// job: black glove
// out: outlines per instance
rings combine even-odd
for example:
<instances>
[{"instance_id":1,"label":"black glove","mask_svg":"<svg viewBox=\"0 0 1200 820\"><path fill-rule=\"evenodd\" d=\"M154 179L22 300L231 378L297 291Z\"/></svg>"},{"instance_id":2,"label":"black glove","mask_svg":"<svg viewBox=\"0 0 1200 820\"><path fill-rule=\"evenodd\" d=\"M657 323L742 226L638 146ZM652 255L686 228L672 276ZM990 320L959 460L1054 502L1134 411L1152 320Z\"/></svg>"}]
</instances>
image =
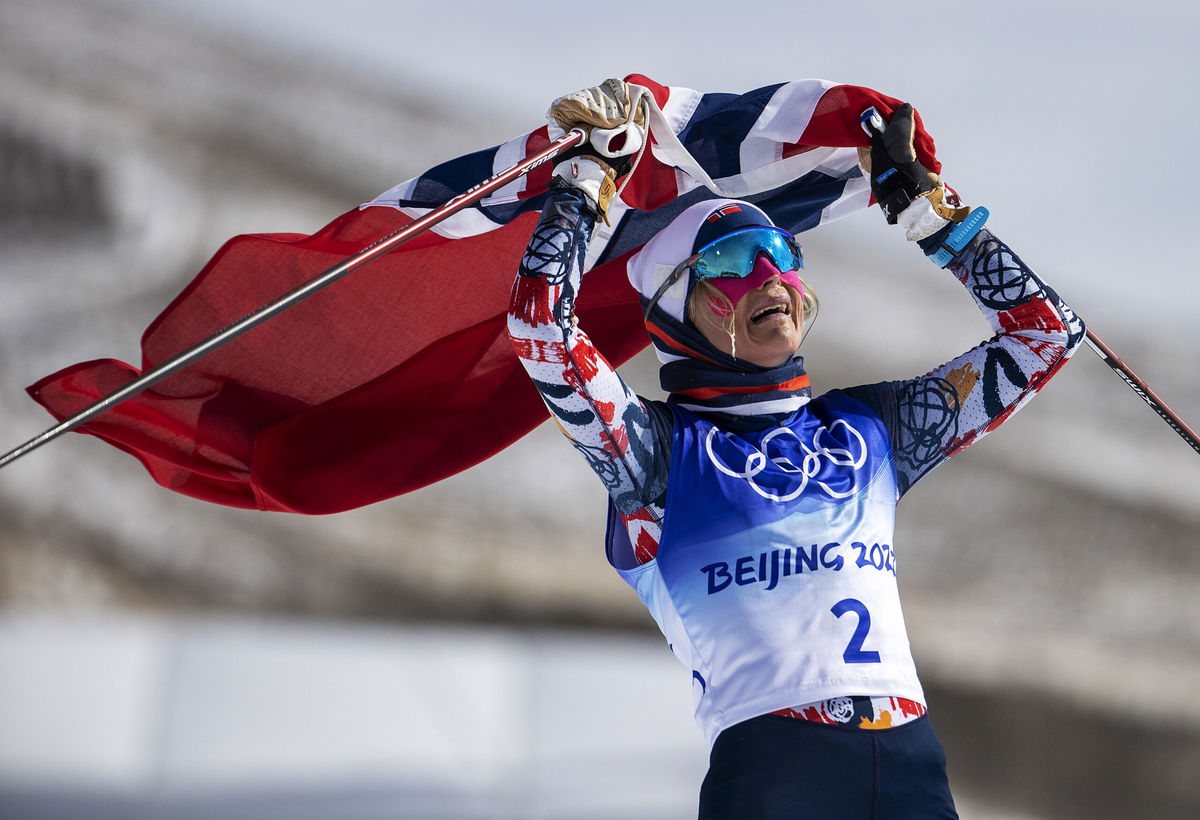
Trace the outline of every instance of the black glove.
<instances>
[{"instance_id":1,"label":"black glove","mask_svg":"<svg viewBox=\"0 0 1200 820\"><path fill-rule=\"evenodd\" d=\"M940 184L939 177L923 166L917 159L913 141L915 130L915 115L913 107L905 102L894 111L890 121L885 126L881 116L872 107L862 113L862 127L871 138L868 168L872 192L883 211L889 224L896 224L898 215L917 197L935 190Z\"/></svg>"}]
</instances>

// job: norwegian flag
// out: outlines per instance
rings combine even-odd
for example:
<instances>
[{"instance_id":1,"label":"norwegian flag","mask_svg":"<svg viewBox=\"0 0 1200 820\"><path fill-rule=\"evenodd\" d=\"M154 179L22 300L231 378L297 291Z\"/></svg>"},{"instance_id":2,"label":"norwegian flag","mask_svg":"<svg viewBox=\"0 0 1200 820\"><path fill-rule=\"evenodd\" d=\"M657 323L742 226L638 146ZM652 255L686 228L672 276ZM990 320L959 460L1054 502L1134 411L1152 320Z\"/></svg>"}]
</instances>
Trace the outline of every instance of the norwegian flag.
<instances>
[{"instance_id":1,"label":"norwegian flag","mask_svg":"<svg viewBox=\"0 0 1200 820\"><path fill-rule=\"evenodd\" d=\"M545 164L401 247L79 428L139 458L159 484L192 497L232 506L316 514L343 511L417 489L480 462L512 443L546 418L546 410L515 357L505 331L510 288L542 203L552 168ZM869 105L888 116L900 102L866 88L809 80L770 85L744 94L702 93L633 75L626 78L651 93L651 145L589 246L587 279L576 308L599 351L618 366L647 344L637 295L625 280L625 260L682 209L701 199L724 196L746 199L764 209L778 225L798 233L870 204L869 186L858 168L856 147L868 144L857 117ZM545 126L493 148L452 160L402 184L308 236L290 234L244 235L230 239L142 335L142 370L109 358L81 363L48 376L29 388L31 395L61 421L176 354L549 143ZM938 172L933 143L918 122L917 150L923 164Z\"/></svg>"}]
</instances>

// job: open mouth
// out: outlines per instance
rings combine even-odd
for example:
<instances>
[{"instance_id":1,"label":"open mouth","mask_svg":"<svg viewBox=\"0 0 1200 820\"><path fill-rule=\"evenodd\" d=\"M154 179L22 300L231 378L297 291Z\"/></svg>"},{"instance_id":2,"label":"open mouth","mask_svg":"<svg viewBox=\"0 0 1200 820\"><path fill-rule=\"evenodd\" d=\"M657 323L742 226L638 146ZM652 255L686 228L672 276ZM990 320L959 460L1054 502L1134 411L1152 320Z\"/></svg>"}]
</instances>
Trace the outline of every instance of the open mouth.
<instances>
[{"instance_id":1,"label":"open mouth","mask_svg":"<svg viewBox=\"0 0 1200 820\"><path fill-rule=\"evenodd\" d=\"M760 323L775 315L790 316L790 306L786 304L775 304L761 309L752 314L750 318L751 323Z\"/></svg>"}]
</instances>

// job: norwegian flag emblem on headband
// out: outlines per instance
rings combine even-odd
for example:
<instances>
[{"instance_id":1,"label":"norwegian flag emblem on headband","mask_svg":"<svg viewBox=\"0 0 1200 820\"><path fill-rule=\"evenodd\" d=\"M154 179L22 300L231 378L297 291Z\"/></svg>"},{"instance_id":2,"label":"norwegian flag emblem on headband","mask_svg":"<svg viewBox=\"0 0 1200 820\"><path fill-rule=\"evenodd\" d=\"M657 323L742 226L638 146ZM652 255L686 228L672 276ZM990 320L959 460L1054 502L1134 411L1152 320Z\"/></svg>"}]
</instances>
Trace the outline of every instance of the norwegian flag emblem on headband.
<instances>
[{"instance_id":1,"label":"norwegian flag emblem on headband","mask_svg":"<svg viewBox=\"0 0 1200 820\"><path fill-rule=\"evenodd\" d=\"M708 222L714 222L727 215L743 211L742 210L741 206L737 205L730 205L719 209L709 216L706 220Z\"/></svg>"}]
</instances>

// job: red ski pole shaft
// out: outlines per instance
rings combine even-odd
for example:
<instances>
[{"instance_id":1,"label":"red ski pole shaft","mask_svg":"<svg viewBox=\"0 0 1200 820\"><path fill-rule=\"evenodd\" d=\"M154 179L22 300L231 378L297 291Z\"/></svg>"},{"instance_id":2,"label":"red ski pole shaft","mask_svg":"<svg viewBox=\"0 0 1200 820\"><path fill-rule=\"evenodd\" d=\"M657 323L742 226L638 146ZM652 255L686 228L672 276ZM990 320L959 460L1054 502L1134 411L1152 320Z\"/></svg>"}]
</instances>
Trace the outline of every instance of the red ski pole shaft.
<instances>
[{"instance_id":1,"label":"red ski pole shaft","mask_svg":"<svg viewBox=\"0 0 1200 820\"><path fill-rule=\"evenodd\" d=\"M572 130L540 151L525 158L506 170L462 193L401 229L383 237L357 253L305 282L299 286L159 365L128 384L0 457L0 468L138 394L157 382L179 371L230 341L328 286L358 268L394 249L492 192L517 179L583 140L586 136L582 130Z\"/></svg>"},{"instance_id":2,"label":"red ski pole shaft","mask_svg":"<svg viewBox=\"0 0 1200 820\"><path fill-rule=\"evenodd\" d=\"M1200 453L1200 438L1192 428L1176 413L1140 378L1089 328L1086 332L1085 339L1094 352L1107 364L1182 438L1198 453Z\"/></svg>"}]
</instances>

